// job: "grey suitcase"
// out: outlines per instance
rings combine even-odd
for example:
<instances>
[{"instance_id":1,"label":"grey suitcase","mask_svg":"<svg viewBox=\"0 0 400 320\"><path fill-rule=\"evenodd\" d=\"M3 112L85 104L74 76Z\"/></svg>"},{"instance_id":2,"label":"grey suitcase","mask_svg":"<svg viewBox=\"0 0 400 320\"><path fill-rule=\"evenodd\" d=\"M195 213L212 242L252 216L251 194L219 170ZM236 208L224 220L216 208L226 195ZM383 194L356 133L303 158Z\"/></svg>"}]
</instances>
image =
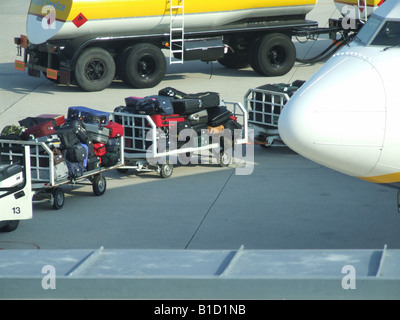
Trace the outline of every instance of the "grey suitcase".
<instances>
[{"instance_id":1,"label":"grey suitcase","mask_svg":"<svg viewBox=\"0 0 400 320\"><path fill-rule=\"evenodd\" d=\"M207 124L208 122L208 115L207 110L202 110L202 111L191 114L187 116L188 119L191 125Z\"/></svg>"},{"instance_id":2,"label":"grey suitcase","mask_svg":"<svg viewBox=\"0 0 400 320\"><path fill-rule=\"evenodd\" d=\"M65 161L63 161L58 164L54 166L54 177L56 181L66 180L68 177L69 173L67 165Z\"/></svg>"},{"instance_id":3,"label":"grey suitcase","mask_svg":"<svg viewBox=\"0 0 400 320\"><path fill-rule=\"evenodd\" d=\"M109 138L109 129L97 124L93 124L85 123L85 126L88 133L89 131L92 140L95 141L103 143L107 143Z\"/></svg>"},{"instance_id":4,"label":"grey suitcase","mask_svg":"<svg viewBox=\"0 0 400 320\"><path fill-rule=\"evenodd\" d=\"M40 142L44 142L51 148L57 148L57 149L61 147L61 141L57 134L53 134L55 135L50 135L37 138L33 141Z\"/></svg>"}]
</instances>

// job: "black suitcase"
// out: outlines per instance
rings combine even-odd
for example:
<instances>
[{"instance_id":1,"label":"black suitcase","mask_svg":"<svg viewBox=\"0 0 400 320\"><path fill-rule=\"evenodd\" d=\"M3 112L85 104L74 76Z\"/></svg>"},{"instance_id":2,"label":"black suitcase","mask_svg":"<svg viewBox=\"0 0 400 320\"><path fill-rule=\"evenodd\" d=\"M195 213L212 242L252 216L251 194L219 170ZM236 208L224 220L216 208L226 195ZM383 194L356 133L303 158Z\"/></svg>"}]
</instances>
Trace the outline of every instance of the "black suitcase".
<instances>
[{"instance_id":1,"label":"black suitcase","mask_svg":"<svg viewBox=\"0 0 400 320\"><path fill-rule=\"evenodd\" d=\"M88 158L87 171L91 171L100 168L100 158L96 156L93 156Z\"/></svg>"},{"instance_id":2,"label":"black suitcase","mask_svg":"<svg viewBox=\"0 0 400 320\"><path fill-rule=\"evenodd\" d=\"M205 126L208 122L208 115L207 110L204 110L188 115L187 118L191 125L191 126L196 125L205 124Z\"/></svg>"},{"instance_id":3,"label":"black suitcase","mask_svg":"<svg viewBox=\"0 0 400 320\"><path fill-rule=\"evenodd\" d=\"M174 113L179 114L186 115L195 113L200 111L205 108L203 107L202 106L201 100L197 99L175 99L177 100L172 100L172 102Z\"/></svg>"},{"instance_id":4,"label":"black suitcase","mask_svg":"<svg viewBox=\"0 0 400 320\"><path fill-rule=\"evenodd\" d=\"M88 132L87 132L85 124L80 120L75 119L67 122L60 128L70 128L74 129L78 138L80 142L87 144L88 138Z\"/></svg>"},{"instance_id":5,"label":"black suitcase","mask_svg":"<svg viewBox=\"0 0 400 320\"><path fill-rule=\"evenodd\" d=\"M65 123L65 118L63 115L53 114L44 114L34 117L28 117L24 119L18 121L20 125L26 128L32 127L44 122L51 121L52 121L53 125L53 127L57 127Z\"/></svg>"},{"instance_id":6,"label":"black suitcase","mask_svg":"<svg viewBox=\"0 0 400 320\"><path fill-rule=\"evenodd\" d=\"M201 102L202 107L205 108L219 106L220 102L220 98L219 93L215 92L203 92L192 94L188 94L178 90L171 87L167 87L159 91L159 95L171 97L177 99L193 99L200 100Z\"/></svg>"},{"instance_id":7,"label":"black suitcase","mask_svg":"<svg viewBox=\"0 0 400 320\"><path fill-rule=\"evenodd\" d=\"M189 99L198 99L202 102L202 107L206 108L218 106L220 105L220 98L219 93L215 92L202 92L194 94L189 94L184 98Z\"/></svg>"},{"instance_id":8,"label":"black suitcase","mask_svg":"<svg viewBox=\"0 0 400 320\"><path fill-rule=\"evenodd\" d=\"M106 152L109 153L119 153L121 145L120 138L109 138L109 139L106 145Z\"/></svg>"},{"instance_id":9,"label":"black suitcase","mask_svg":"<svg viewBox=\"0 0 400 320\"><path fill-rule=\"evenodd\" d=\"M187 94L183 92L171 87L167 87L160 90L159 90L158 94L162 96L166 96L178 99L184 99L186 95Z\"/></svg>"},{"instance_id":10,"label":"black suitcase","mask_svg":"<svg viewBox=\"0 0 400 320\"><path fill-rule=\"evenodd\" d=\"M76 131L74 128L64 128L60 129L57 129L56 132L61 142L61 148L67 149L72 147L78 143L80 142L77 136Z\"/></svg>"},{"instance_id":11,"label":"black suitcase","mask_svg":"<svg viewBox=\"0 0 400 320\"><path fill-rule=\"evenodd\" d=\"M177 133L180 134L178 133L185 129L190 129L191 127L190 121L189 120L185 120L181 122L177 122Z\"/></svg>"},{"instance_id":12,"label":"black suitcase","mask_svg":"<svg viewBox=\"0 0 400 320\"><path fill-rule=\"evenodd\" d=\"M20 125L26 128L32 127L37 125L40 123L46 122L50 120L50 119L41 118L35 117L28 117L18 121ZM53 121L53 126L56 127L56 121L52 119L51 121Z\"/></svg>"},{"instance_id":13,"label":"black suitcase","mask_svg":"<svg viewBox=\"0 0 400 320\"><path fill-rule=\"evenodd\" d=\"M216 107L212 108L208 108L207 110L208 114L208 124L213 127L216 127L222 124L222 125L229 120L232 114L229 110L226 109L226 107Z\"/></svg>"},{"instance_id":14,"label":"black suitcase","mask_svg":"<svg viewBox=\"0 0 400 320\"><path fill-rule=\"evenodd\" d=\"M95 156L94 148L92 139L89 133L88 135L88 139L86 144L88 147L88 157L90 158Z\"/></svg>"},{"instance_id":15,"label":"black suitcase","mask_svg":"<svg viewBox=\"0 0 400 320\"><path fill-rule=\"evenodd\" d=\"M236 121L232 119L229 120L225 123L224 124L225 129L229 129L232 133L233 135L234 131L234 130L241 129L242 129L242 125L240 124Z\"/></svg>"}]
</instances>

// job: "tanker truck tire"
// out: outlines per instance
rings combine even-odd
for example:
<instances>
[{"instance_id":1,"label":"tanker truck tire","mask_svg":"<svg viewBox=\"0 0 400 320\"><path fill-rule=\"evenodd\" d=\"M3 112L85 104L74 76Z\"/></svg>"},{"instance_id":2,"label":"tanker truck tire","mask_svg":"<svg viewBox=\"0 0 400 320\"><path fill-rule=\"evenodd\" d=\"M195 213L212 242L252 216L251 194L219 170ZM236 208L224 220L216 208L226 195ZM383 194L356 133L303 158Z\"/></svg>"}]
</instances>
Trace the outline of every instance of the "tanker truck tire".
<instances>
[{"instance_id":1,"label":"tanker truck tire","mask_svg":"<svg viewBox=\"0 0 400 320\"><path fill-rule=\"evenodd\" d=\"M108 87L112 82L114 78L116 70L114 59L108 51L102 48L90 48L83 51L78 58L75 67L75 79L78 85L85 91L100 91Z\"/></svg>"},{"instance_id":2,"label":"tanker truck tire","mask_svg":"<svg viewBox=\"0 0 400 320\"><path fill-rule=\"evenodd\" d=\"M272 33L260 38L252 47L249 54L250 64L254 71L266 76L282 76L289 72L292 68L296 59L296 50L294 45L289 36L279 33Z\"/></svg>"},{"instance_id":3,"label":"tanker truck tire","mask_svg":"<svg viewBox=\"0 0 400 320\"><path fill-rule=\"evenodd\" d=\"M166 63L166 59L160 48L152 44L144 43L140 43L133 46L128 50L124 52L122 59L122 66L123 64L121 75L124 82L133 87L138 88L151 88L159 84L162 80L165 74L167 66Z\"/></svg>"}]
</instances>

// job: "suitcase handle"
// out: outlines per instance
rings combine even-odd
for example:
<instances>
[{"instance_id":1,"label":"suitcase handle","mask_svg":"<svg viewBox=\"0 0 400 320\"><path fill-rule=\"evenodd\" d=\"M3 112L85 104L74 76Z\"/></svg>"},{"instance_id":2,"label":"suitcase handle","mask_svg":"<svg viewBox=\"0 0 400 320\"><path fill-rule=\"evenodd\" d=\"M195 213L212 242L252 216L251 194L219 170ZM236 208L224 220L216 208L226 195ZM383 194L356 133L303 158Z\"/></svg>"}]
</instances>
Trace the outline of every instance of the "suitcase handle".
<instances>
[{"instance_id":1,"label":"suitcase handle","mask_svg":"<svg viewBox=\"0 0 400 320\"><path fill-rule=\"evenodd\" d=\"M162 116L161 119L164 120L176 118L184 118L184 115L178 115L176 116Z\"/></svg>"}]
</instances>

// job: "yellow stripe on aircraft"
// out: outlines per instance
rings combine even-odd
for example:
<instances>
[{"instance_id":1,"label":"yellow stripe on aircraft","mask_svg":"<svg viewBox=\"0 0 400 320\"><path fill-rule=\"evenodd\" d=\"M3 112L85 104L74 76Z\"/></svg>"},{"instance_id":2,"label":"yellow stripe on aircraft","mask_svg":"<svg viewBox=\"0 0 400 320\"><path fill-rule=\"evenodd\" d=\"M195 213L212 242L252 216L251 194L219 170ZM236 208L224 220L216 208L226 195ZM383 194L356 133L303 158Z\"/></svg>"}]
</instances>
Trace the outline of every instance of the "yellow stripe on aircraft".
<instances>
[{"instance_id":1,"label":"yellow stripe on aircraft","mask_svg":"<svg viewBox=\"0 0 400 320\"><path fill-rule=\"evenodd\" d=\"M361 179L370 182L382 184L389 183L393 183L400 182L400 172L395 173L378 176L368 177L358 177Z\"/></svg>"}]
</instances>

